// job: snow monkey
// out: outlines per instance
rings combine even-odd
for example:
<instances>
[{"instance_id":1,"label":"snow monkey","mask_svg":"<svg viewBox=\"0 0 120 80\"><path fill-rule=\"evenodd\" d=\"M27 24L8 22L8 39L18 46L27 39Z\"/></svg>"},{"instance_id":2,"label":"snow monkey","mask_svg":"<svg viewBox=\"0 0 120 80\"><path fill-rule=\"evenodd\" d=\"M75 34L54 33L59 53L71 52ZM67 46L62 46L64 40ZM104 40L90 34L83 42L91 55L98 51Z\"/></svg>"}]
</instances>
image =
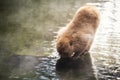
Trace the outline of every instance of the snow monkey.
<instances>
[{"instance_id":1,"label":"snow monkey","mask_svg":"<svg viewBox=\"0 0 120 80\"><path fill-rule=\"evenodd\" d=\"M63 30L59 32L57 37L56 46L58 52L61 58L72 57L76 57L82 55L87 52L89 52L91 46L95 35L97 29L99 24L100 15L99 11L95 6L87 5L85 6L84 6L79 9L78 10L71 21L67 25Z\"/></svg>"}]
</instances>

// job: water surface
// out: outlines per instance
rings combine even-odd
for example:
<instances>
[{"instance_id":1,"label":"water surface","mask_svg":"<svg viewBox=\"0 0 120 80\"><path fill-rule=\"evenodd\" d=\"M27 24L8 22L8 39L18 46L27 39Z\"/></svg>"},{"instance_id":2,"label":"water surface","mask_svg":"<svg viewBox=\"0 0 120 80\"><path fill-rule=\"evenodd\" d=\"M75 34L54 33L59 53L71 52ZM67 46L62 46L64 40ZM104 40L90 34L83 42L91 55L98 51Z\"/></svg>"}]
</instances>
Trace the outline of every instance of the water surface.
<instances>
[{"instance_id":1,"label":"water surface","mask_svg":"<svg viewBox=\"0 0 120 80\"><path fill-rule=\"evenodd\" d=\"M96 6L100 9L101 15L101 22L98 30L92 47L90 53L92 55L92 59L94 64L95 70L99 80L120 80L120 47L120 32L119 28L120 24L120 8L120 1L118 0L85 0L83 1L79 0L73 1L75 0L59 0L61 1L55 0L51 1L45 0L39 0L41 1L33 0L19 0L21 1L14 0L10 1L12 2L5 0L7 1L1 1L2 4L0 10L1 10L0 14L3 19L0 19L1 24L0 25L0 56L1 59L0 64L0 80L93 80L93 78L89 78L84 75L79 74L79 72L74 72L60 73L56 72L55 68L56 62L59 58L55 48L55 39L56 33L59 29L60 27L64 27L72 18L77 9L87 3L91 3L91 4Z\"/></svg>"}]
</instances>

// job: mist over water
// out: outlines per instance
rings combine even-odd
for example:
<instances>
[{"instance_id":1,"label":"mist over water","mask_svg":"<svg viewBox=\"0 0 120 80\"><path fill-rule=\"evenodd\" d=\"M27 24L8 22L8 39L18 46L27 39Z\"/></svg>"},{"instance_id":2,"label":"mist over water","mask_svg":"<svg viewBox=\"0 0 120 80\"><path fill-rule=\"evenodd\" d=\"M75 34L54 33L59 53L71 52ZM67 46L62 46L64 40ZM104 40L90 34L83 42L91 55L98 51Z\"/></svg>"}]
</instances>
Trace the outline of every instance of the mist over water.
<instances>
[{"instance_id":1,"label":"mist over water","mask_svg":"<svg viewBox=\"0 0 120 80\"><path fill-rule=\"evenodd\" d=\"M92 46L91 52L95 61L96 67L97 65L98 75L101 76L105 79L115 80L119 80L120 78L120 72L119 68L120 62L120 53L119 55L120 51L120 44L119 46L120 42L119 43L120 39L120 29L119 31L120 21L119 23L120 19L117 17L120 17L119 12L120 12L119 8L120 6L120 2L116 0L112 1L112 0L110 1L102 4L102 5L100 9L101 9L101 22L100 26L98 30L98 32L94 41L93 48Z\"/></svg>"},{"instance_id":2,"label":"mist over water","mask_svg":"<svg viewBox=\"0 0 120 80\"><path fill-rule=\"evenodd\" d=\"M95 39L90 51L93 61L94 65L96 68L97 73L99 80L120 80L120 47L120 32L119 28L120 24L120 8L120 1L118 0L82 0L84 1L78 0L74 1L74 0L24 0L2 0L4 1L0 1L0 80L82 80L88 80L86 77L77 75L73 76L71 72L66 73L68 74L59 75L55 70L55 65L58 58L59 58L55 48L55 39L56 33L59 29L60 28L66 26L72 18L75 13L79 7L80 7L87 3L97 6L101 13L101 20ZM91 80L93 79L88 79Z\"/></svg>"}]
</instances>

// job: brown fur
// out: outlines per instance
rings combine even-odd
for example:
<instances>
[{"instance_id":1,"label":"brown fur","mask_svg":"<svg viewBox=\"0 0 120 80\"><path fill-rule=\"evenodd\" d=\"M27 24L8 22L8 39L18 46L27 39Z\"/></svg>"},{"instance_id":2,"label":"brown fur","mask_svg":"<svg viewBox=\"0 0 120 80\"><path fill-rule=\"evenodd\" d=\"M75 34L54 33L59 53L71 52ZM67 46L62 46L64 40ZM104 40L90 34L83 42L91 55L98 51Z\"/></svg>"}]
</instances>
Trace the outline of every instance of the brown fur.
<instances>
[{"instance_id":1,"label":"brown fur","mask_svg":"<svg viewBox=\"0 0 120 80\"><path fill-rule=\"evenodd\" d=\"M86 52L87 50L88 52L90 48L94 38L95 33L99 23L99 11L95 8L97 7L91 6L83 6L85 7L81 7L76 13L72 20L65 28L62 32L58 34L56 48L57 46L57 50L59 54L62 58L67 57L71 57L80 55Z\"/></svg>"}]
</instances>

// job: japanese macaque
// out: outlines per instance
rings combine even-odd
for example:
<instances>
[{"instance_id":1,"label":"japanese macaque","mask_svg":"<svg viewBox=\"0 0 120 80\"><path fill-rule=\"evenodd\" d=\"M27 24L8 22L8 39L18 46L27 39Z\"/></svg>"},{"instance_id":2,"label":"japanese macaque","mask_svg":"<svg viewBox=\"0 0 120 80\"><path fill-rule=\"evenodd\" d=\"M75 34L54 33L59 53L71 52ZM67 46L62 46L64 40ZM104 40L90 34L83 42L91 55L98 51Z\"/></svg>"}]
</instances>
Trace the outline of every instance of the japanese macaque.
<instances>
[{"instance_id":1,"label":"japanese macaque","mask_svg":"<svg viewBox=\"0 0 120 80\"><path fill-rule=\"evenodd\" d=\"M77 57L84 54L89 52L91 46L94 39L95 34L98 27L99 23L100 14L98 9L94 6L88 5L81 7L76 13L73 18L67 26L62 30L58 33L56 45L57 50L61 58L66 58Z\"/></svg>"}]
</instances>

